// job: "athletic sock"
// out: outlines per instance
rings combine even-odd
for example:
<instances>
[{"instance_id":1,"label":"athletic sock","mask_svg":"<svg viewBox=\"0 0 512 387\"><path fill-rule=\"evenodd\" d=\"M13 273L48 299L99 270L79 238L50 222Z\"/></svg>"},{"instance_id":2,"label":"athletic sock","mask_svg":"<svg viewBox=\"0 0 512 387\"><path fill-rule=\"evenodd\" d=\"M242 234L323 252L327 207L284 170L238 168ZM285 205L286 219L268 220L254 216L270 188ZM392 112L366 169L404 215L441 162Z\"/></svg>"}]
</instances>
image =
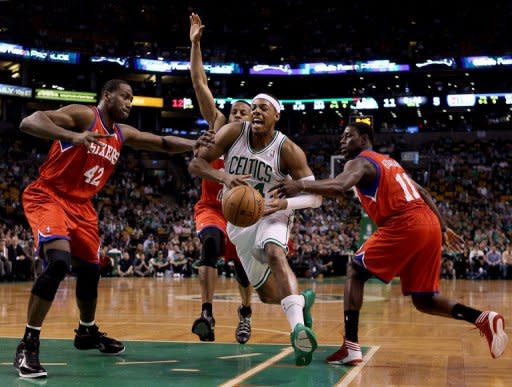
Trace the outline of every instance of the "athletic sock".
<instances>
[{"instance_id":1,"label":"athletic sock","mask_svg":"<svg viewBox=\"0 0 512 387\"><path fill-rule=\"evenodd\" d=\"M281 304L282 308L286 315L292 330L293 330L296 324L300 323L304 324L303 314L303 310L305 302L304 296L300 295L290 295L281 300Z\"/></svg>"},{"instance_id":2,"label":"athletic sock","mask_svg":"<svg viewBox=\"0 0 512 387\"><path fill-rule=\"evenodd\" d=\"M250 305L246 306L241 304L240 313L242 317L247 317L252 314L252 310Z\"/></svg>"},{"instance_id":3,"label":"athletic sock","mask_svg":"<svg viewBox=\"0 0 512 387\"><path fill-rule=\"evenodd\" d=\"M80 333L84 333L88 332L89 328L90 328L95 325L95 320L94 320L91 322L83 322L81 319L79 322L78 332Z\"/></svg>"},{"instance_id":4,"label":"athletic sock","mask_svg":"<svg viewBox=\"0 0 512 387\"><path fill-rule=\"evenodd\" d=\"M25 341L29 339L39 339L41 327L37 327L27 324L25 331L24 338L23 336L23 341Z\"/></svg>"},{"instance_id":5,"label":"athletic sock","mask_svg":"<svg viewBox=\"0 0 512 387\"><path fill-rule=\"evenodd\" d=\"M482 312L482 311L477 310L459 303L455 305L451 311L451 313L452 317L458 320L464 320L471 323L475 324L476 321Z\"/></svg>"},{"instance_id":6,"label":"athletic sock","mask_svg":"<svg viewBox=\"0 0 512 387\"><path fill-rule=\"evenodd\" d=\"M206 311L206 313L208 316L212 316L213 312L212 311L213 308L211 303L203 303L202 306L202 310L203 312Z\"/></svg>"},{"instance_id":7,"label":"athletic sock","mask_svg":"<svg viewBox=\"0 0 512 387\"><path fill-rule=\"evenodd\" d=\"M358 331L359 315L359 311L355 310L348 310L344 312L345 330L345 338L351 342L358 343Z\"/></svg>"}]
</instances>

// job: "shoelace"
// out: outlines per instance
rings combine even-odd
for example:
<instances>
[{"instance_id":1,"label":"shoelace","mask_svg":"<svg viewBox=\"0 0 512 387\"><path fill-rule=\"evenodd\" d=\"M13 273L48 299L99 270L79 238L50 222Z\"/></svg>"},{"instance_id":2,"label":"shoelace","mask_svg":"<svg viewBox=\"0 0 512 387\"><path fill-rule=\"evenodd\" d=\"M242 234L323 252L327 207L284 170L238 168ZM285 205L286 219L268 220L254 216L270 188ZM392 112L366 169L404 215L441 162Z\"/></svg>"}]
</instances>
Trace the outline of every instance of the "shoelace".
<instances>
[{"instance_id":1,"label":"shoelace","mask_svg":"<svg viewBox=\"0 0 512 387\"><path fill-rule=\"evenodd\" d=\"M247 334L249 333L251 329L250 326L250 318L246 317L242 317L240 320L238 329L238 333L242 333Z\"/></svg>"}]
</instances>

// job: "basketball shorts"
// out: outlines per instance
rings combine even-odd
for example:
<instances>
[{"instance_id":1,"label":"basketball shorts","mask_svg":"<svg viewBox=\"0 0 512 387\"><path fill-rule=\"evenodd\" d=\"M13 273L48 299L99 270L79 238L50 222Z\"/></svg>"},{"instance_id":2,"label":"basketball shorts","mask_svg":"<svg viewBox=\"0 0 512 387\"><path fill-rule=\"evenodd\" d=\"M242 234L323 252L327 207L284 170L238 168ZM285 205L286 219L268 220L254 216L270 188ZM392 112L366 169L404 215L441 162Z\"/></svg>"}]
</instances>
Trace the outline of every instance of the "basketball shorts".
<instances>
[{"instance_id":1,"label":"basketball shorts","mask_svg":"<svg viewBox=\"0 0 512 387\"><path fill-rule=\"evenodd\" d=\"M279 211L261 219L253 225L248 227L238 227L228 223L227 230L229 238L236 247L238 255L249 280L254 288L257 289L265 283L271 272L264 251L266 244L273 243L281 247L286 253L292 222L292 211Z\"/></svg>"},{"instance_id":2,"label":"basketball shorts","mask_svg":"<svg viewBox=\"0 0 512 387\"><path fill-rule=\"evenodd\" d=\"M87 262L99 265L99 250L100 244L97 215L90 200L78 201L67 199L60 196L41 181L35 181L26 188L23 194L23 205L25 214L34 235L34 244L37 250L46 242L59 239L69 240L71 250L71 255Z\"/></svg>"},{"instance_id":3,"label":"basketball shorts","mask_svg":"<svg viewBox=\"0 0 512 387\"><path fill-rule=\"evenodd\" d=\"M380 227L360 248L353 259L358 264L364 267L378 278L385 282L391 281L394 276L400 276L402 291L404 295L418 294L431 295L439 293L439 281L441 262L442 240L439 220L429 208L424 209L415 209L388 221L385 225Z\"/></svg>"},{"instance_id":4,"label":"basketball shorts","mask_svg":"<svg viewBox=\"0 0 512 387\"><path fill-rule=\"evenodd\" d=\"M196 205L195 216L195 221L197 233L200 234L203 229L210 227L217 227L225 233L226 231L226 221L220 208L218 210L217 208L201 206L199 209Z\"/></svg>"}]
</instances>

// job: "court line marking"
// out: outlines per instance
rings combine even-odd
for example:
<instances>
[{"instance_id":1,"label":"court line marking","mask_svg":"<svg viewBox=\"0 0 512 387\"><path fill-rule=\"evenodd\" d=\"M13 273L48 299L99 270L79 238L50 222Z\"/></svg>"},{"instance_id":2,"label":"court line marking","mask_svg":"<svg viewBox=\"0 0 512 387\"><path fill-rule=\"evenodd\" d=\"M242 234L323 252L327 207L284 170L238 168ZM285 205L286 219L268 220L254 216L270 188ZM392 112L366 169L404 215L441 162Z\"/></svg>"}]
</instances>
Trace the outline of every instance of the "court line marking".
<instances>
[{"instance_id":1,"label":"court line marking","mask_svg":"<svg viewBox=\"0 0 512 387\"><path fill-rule=\"evenodd\" d=\"M200 372L200 370L198 369L184 369L178 368L174 368L172 369L171 370L171 371L180 372Z\"/></svg>"},{"instance_id":2,"label":"court line marking","mask_svg":"<svg viewBox=\"0 0 512 387\"><path fill-rule=\"evenodd\" d=\"M216 357L219 359L228 359L243 358L257 356L262 355L262 353L247 353L249 354L232 355L228 356L224 356Z\"/></svg>"},{"instance_id":3,"label":"court line marking","mask_svg":"<svg viewBox=\"0 0 512 387\"><path fill-rule=\"evenodd\" d=\"M69 364L65 363L41 363L42 365L49 366L66 366ZM2 362L0 365L5 366L12 366L13 364L13 362Z\"/></svg>"},{"instance_id":4,"label":"court line marking","mask_svg":"<svg viewBox=\"0 0 512 387\"><path fill-rule=\"evenodd\" d=\"M207 346L212 345L225 345L240 346L238 342L228 341L202 342L194 340L187 341L183 340L167 340L145 339L138 339L124 338L122 342L153 343L159 343L192 344ZM252 342L245 345L248 346L254 345L277 346L285 347L291 345L284 343ZM73 339L60 337L46 337L40 340L70 341ZM322 347L334 347L339 348L340 344L335 342L322 343L321 344ZM0 339L15 339L19 340L19 336L0 336ZM289 336L290 332L279 331L263 329L259 329L263 331L276 332L286 334ZM512 328L507 328L506 331L512 331ZM124 322L117 325L125 324Z\"/></svg>"},{"instance_id":5,"label":"court line marking","mask_svg":"<svg viewBox=\"0 0 512 387\"><path fill-rule=\"evenodd\" d=\"M122 362L118 362L114 364L121 365L129 365L148 364L158 364L175 363L180 362L177 360L160 360L156 361L138 361Z\"/></svg>"},{"instance_id":6,"label":"court line marking","mask_svg":"<svg viewBox=\"0 0 512 387\"><path fill-rule=\"evenodd\" d=\"M358 365L354 367L341 379L333 386L338 387L347 387L357 376L361 372L363 368L367 363L380 348L380 346L371 346L369 351L363 356L363 361Z\"/></svg>"},{"instance_id":7,"label":"court line marking","mask_svg":"<svg viewBox=\"0 0 512 387\"><path fill-rule=\"evenodd\" d=\"M268 359L262 363L255 367L220 385L220 387L233 387L237 385L243 381L251 377L267 368L276 363L287 356L295 350L291 347L287 347L289 348L284 348L281 352L274 356Z\"/></svg>"}]
</instances>

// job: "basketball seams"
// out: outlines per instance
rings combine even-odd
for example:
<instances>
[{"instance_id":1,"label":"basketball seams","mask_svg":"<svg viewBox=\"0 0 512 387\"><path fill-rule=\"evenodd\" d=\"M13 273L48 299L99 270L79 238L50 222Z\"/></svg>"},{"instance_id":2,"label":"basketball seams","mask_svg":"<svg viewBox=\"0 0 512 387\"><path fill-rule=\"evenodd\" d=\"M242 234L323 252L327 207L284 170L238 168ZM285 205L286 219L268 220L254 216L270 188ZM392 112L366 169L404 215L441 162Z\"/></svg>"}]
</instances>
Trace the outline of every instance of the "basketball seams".
<instances>
[{"instance_id":1,"label":"basketball seams","mask_svg":"<svg viewBox=\"0 0 512 387\"><path fill-rule=\"evenodd\" d=\"M239 224L240 208L241 207L247 192L244 188L244 191L242 196L239 200L238 202L238 206L236 209L236 215L235 219L237 224ZM244 186L239 186L242 187Z\"/></svg>"},{"instance_id":2,"label":"basketball seams","mask_svg":"<svg viewBox=\"0 0 512 387\"><path fill-rule=\"evenodd\" d=\"M258 193L258 194L260 201L256 196L256 192L258 191L254 191L255 201L255 211L257 210L258 215L258 219L262 217L264 210L264 200L262 196Z\"/></svg>"},{"instance_id":3,"label":"basketball seams","mask_svg":"<svg viewBox=\"0 0 512 387\"><path fill-rule=\"evenodd\" d=\"M249 185L243 185L234 187L225 193L222 202L222 209L225 219L232 224L238 227L248 227L254 224L262 217L264 210L264 201L259 192Z\"/></svg>"},{"instance_id":4,"label":"basketball seams","mask_svg":"<svg viewBox=\"0 0 512 387\"><path fill-rule=\"evenodd\" d=\"M257 213L257 199L255 193L255 189L251 190L252 196L252 201L253 209L252 207L253 219Z\"/></svg>"},{"instance_id":5,"label":"basketball seams","mask_svg":"<svg viewBox=\"0 0 512 387\"><path fill-rule=\"evenodd\" d=\"M235 192L234 190L229 190L229 191L224 194L226 195L223 195L223 200L222 204L223 214L226 219L230 218L230 205L232 196L234 196Z\"/></svg>"}]
</instances>

